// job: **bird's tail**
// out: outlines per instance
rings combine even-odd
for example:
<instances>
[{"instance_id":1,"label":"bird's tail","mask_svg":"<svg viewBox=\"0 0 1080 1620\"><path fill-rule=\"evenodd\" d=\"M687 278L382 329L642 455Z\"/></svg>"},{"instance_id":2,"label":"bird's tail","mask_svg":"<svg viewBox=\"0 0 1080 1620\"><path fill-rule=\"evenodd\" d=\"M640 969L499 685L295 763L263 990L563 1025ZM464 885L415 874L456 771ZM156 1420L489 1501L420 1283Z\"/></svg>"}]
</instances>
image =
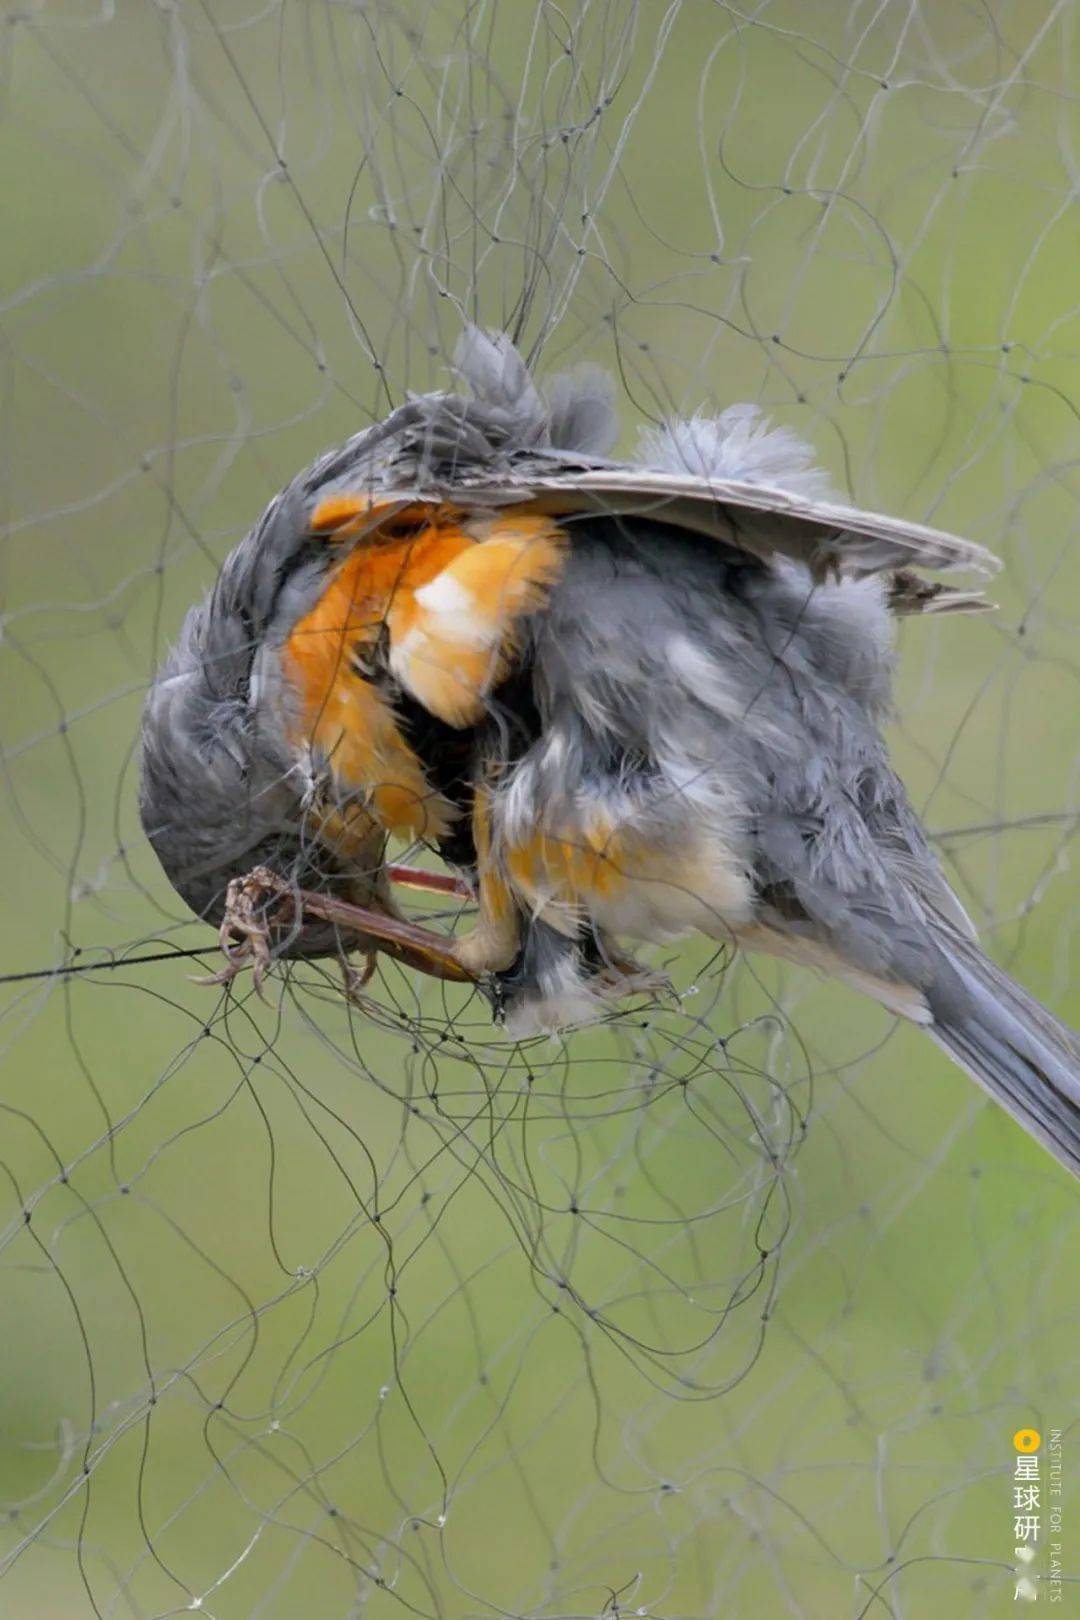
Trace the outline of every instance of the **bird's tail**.
<instances>
[{"instance_id":1,"label":"bird's tail","mask_svg":"<svg viewBox=\"0 0 1080 1620\"><path fill-rule=\"evenodd\" d=\"M979 950L975 943L949 929L947 937L938 936L943 968L926 994L934 1020L927 1030L955 1061L1074 1174L1080 1175L1080 1040Z\"/></svg>"}]
</instances>

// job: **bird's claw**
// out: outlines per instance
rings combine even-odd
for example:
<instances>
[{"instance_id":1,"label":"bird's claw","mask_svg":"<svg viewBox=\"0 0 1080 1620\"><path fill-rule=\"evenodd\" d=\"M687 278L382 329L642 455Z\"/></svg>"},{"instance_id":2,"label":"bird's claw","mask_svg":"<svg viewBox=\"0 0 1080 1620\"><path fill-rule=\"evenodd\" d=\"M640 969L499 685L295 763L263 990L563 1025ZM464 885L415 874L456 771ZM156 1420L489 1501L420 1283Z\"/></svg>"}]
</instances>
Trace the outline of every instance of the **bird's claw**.
<instances>
[{"instance_id":1,"label":"bird's claw","mask_svg":"<svg viewBox=\"0 0 1080 1620\"><path fill-rule=\"evenodd\" d=\"M363 963L359 966L355 966L345 958L341 958L341 965L345 995L347 1000L360 1006L365 1006L366 999L363 993L374 974L377 964L377 952L373 948L364 954Z\"/></svg>"},{"instance_id":2,"label":"bird's claw","mask_svg":"<svg viewBox=\"0 0 1080 1620\"><path fill-rule=\"evenodd\" d=\"M272 932L284 923L299 930L307 915L352 933L366 957L362 969L345 964L347 994L355 997L372 978L379 951L436 978L474 983L477 975L458 961L452 941L384 911L361 906L330 895L300 890L269 868L262 865L229 882L218 939L227 964L216 973L196 981L208 985L226 985L250 966L257 994L263 995L262 986L273 960L271 945ZM468 894L459 880L399 867L390 869L394 880L443 893Z\"/></svg>"},{"instance_id":3,"label":"bird's claw","mask_svg":"<svg viewBox=\"0 0 1080 1620\"><path fill-rule=\"evenodd\" d=\"M216 973L196 980L200 985L227 985L250 965L256 993L264 1000L263 984L272 962L268 900L288 902L294 894L285 881L268 867L260 866L242 877L232 879L227 887L223 918L219 930L220 947L227 964Z\"/></svg>"}]
</instances>

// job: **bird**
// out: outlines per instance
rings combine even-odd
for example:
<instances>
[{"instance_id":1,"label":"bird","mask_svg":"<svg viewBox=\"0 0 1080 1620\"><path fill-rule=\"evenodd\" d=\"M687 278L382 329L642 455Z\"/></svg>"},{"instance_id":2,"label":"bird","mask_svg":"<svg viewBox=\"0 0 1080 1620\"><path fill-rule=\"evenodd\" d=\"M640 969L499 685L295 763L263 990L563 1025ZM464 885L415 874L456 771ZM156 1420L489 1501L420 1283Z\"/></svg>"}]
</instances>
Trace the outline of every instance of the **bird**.
<instances>
[{"instance_id":1,"label":"bird","mask_svg":"<svg viewBox=\"0 0 1080 1620\"><path fill-rule=\"evenodd\" d=\"M292 479L227 558L149 686L142 719L140 815L170 884L199 917L218 925L226 960L214 983L252 967L259 988L272 962L337 955L347 966L347 990L361 989L381 952L416 972L480 987L512 1036L566 1031L600 1016L650 979L631 951L689 934L794 961L843 982L920 1027L1072 1173L1080 1172L1080 1041L984 953L890 762L882 732L891 714L895 619L983 609L983 590L928 575L993 574L998 561L978 543L844 504L802 438L749 405L645 424L631 457L610 455L620 427L611 378L587 363L540 383L508 334L466 325L456 346L452 387L414 395ZM457 936L407 920L394 897L398 883L445 890L471 899L476 922ZM388 860L392 841L435 851L444 870L430 873Z\"/></svg>"}]
</instances>

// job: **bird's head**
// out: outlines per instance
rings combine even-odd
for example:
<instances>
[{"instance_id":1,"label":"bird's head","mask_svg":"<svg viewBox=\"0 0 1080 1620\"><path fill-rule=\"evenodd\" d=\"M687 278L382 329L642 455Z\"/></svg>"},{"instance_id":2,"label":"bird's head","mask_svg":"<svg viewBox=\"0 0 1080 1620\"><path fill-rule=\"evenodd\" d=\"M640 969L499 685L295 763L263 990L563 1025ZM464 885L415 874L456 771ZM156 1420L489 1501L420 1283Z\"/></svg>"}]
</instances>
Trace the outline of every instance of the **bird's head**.
<instances>
[{"instance_id":1,"label":"bird's head","mask_svg":"<svg viewBox=\"0 0 1080 1620\"><path fill-rule=\"evenodd\" d=\"M317 460L287 486L226 560L213 589L187 616L175 646L152 682L143 716L140 809L144 829L173 887L201 918L220 920L230 881L263 864L304 890L333 888L359 904L385 900L384 833L376 823L339 858L328 841L313 834L312 804L326 763L283 671L296 647L294 634L328 596L330 580L351 561L349 612L335 631L343 653L356 651L356 603L369 595L376 609L391 587L379 590L381 556L403 545L403 529L437 522L437 495L465 472L489 473L523 450L601 450L611 441L615 423L609 379L588 367L554 381L542 396L509 338L468 328L457 349L454 365L466 388L411 397L383 420ZM447 828L436 819L412 831L423 837ZM358 637L377 648L377 625ZM400 491L416 493L414 508Z\"/></svg>"},{"instance_id":2,"label":"bird's head","mask_svg":"<svg viewBox=\"0 0 1080 1620\"><path fill-rule=\"evenodd\" d=\"M345 891L341 865L311 831L310 801L312 782L286 740L279 662L266 635L274 620L260 600L266 581L262 568L251 568L250 537L230 558L211 593L187 614L175 646L153 680L144 708L139 809L143 827L173 887L197 915L211 923L221 921L229 882L263 864L299 888L337 891L361 902L383 891L384 834L372 825L368 840L354 839ZM303 544L295 549L279 590L291 591L299 607L318 592L321 564L313 569ZM337 947L341 939L325 927L282 939L283 954L314 955Z\"/></svg>"}]
</instances>

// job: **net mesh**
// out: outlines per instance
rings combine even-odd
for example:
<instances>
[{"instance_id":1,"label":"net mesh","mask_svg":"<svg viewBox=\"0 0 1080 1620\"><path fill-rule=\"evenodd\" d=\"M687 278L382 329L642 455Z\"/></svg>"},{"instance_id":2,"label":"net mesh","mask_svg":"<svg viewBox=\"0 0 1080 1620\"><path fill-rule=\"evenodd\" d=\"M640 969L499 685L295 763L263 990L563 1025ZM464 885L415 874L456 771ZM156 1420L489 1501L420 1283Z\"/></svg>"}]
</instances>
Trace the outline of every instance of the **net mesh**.
<instances>
[{"instance_id":1,"label":"net mesh","mask_svg":"<svg viewBox=\"0 0 1080 1620\"><path fill-rule=\"evenodd\" d=\"M568 1038L511 1043L479 998L384 965L358 1006L326 965L278 972L264 1006L241 981L226 995L187 977L216 966L207 929L186 917L142 839L134 803L138 715L149 677L185 611L268 498L296 469L418 388L441 384L463 317L508 330L541 371L587 356L616 373L626 434L669 413L753 399L808 437L851 500L983 539L1006 559L996 615L905 628L893 756L994 956L1076 1025L1077 660L1077 8L1074 1L700 4L221 0L40 0L8 12L3 96L5 465L3 835L6 983L0 1196L4 1315L0 1386L5 1612L41 1616L617 1616L980 1616L1012 1612L1018 1586L1011 1480L1013 1430L1067 1428L1077 1369L1076 1200L1064 1175L920 1036L838 988L690 943L658 958L674 986ZM1050 1573L1045 1538L1027 1573Z\"/></svg>"}]
</instances>

